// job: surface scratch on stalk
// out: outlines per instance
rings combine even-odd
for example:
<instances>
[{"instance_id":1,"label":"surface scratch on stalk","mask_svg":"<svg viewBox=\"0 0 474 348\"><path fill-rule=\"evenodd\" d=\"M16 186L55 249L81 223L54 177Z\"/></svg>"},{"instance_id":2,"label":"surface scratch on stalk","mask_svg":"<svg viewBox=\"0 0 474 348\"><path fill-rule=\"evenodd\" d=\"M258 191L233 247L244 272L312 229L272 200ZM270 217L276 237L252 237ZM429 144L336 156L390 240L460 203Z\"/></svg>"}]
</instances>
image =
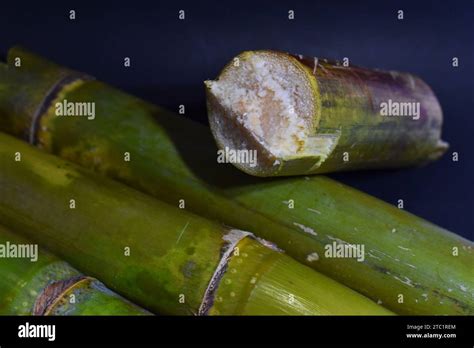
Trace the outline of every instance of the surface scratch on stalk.
<instances>
[{"instance_id":1,"label":"surface scratch on stalk","mask_svg":"<svg viewBox=\"0 0 474 348\"><path fill-rule=\"evenodd\" d=\"M178 244L182 237L182 236L187 228L189 224L189 221L188 221L183 228L180 233L177 239L176 244Z\"/></svg>"},{"instance_id":2,"label":"surface scratch on stalk","mask_svg":"<svg viewBox=\"0 0 474 348\"><path fill-rule=\"evenodd\" d=\"M311 235L317 236L317 233L311 228L299 223L295 222L293 222L293 224L301 229L302 231Z\"/></svg>"}]
</instances>

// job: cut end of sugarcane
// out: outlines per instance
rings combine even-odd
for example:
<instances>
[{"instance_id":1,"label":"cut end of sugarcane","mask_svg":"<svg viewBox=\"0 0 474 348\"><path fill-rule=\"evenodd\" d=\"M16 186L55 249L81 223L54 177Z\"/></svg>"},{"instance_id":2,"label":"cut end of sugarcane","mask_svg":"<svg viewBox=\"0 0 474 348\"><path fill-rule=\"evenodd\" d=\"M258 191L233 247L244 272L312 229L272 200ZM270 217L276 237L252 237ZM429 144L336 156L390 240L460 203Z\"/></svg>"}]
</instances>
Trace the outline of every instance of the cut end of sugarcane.
<instances>
[{"instance_id":1,"label":"cut end of sugarcane","mask_svg":"<svg viewBox=\"0 0 474 348\"><path fill-rule=\"evenodd\" d=\"M241 53L225 68L216 81L205 81L208 98L208 106L210 125L219 147L231 151L256 151L257 162L234 161L235 165L247 173L260 176L281 175L289 175L320 165L337 144L338 134L329 134L315 135L317 118L317 104L314 96L315 80L297 60L285 53L265 51L254 51Z\"/></svg>"}]
</instances>

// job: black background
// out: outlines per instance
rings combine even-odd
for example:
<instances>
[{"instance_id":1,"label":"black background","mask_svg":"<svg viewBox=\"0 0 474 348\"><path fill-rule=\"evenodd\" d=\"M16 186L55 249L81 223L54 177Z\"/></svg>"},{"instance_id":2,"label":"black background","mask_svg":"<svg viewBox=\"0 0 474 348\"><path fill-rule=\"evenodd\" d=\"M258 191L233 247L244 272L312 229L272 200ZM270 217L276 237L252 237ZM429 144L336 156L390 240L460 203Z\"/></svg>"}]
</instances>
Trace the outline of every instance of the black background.
<instances>
[{"instance_id":1,"label":"black background","mask_svg":"<svg viewBox=\"0 0 474 348\"><path fill-rule=\"evenodd\" d=\"M354 65L411 72L423 78L435 90L443 109L445 122L443 138L452 145L447 154L439 161L424 167L405 170L346 173L330 176L393 204L403 198L407 210L473 240L474 212L473 196L474 164L472 146L474 126L474 84L473 80L474 44L473 35L474 1L269 1L247 0L225 1L130 1L124 2L86 1L50 2L2 1L0 8L0 53L4 55L10 46L20 44L60 63L85 72L136 95L176 111L180 103L186 105L186 116L206 123L205 99L202 81L216 76L225 63L242 50L257 49L276 49L340 60L347 56ZM124 69L123 57L130 57L132 66ZM452 151L459 152L459 162L451 162ZM459 67L452 68L452 57L459 57ZM185 9L186 20L178 20L178 12ZM288 20L288 10L295 10L295 20ZM69 20L70 9L76 10L76 20ZM404 10L404 20L397 20L398 9Z\"/></svg>"}]
</instances>

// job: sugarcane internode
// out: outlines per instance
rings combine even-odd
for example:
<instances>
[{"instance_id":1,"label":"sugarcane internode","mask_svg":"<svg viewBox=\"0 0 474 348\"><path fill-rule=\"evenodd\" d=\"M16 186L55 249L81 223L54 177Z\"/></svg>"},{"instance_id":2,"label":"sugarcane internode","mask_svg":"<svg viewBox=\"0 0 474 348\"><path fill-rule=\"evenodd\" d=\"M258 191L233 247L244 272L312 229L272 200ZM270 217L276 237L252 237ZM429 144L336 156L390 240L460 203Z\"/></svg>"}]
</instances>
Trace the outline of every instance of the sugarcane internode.
<instances>
[{"instance_id":1,"label":"sugarcane internode","mask_svg":"<svg viewBox=\"0 0 474 348\"><path fill-rule=\"evenodd\" d=\"M59 158L42 152L21 141L0 133L0 163L2 167L0 178L0 219L20 233L36 240L86 273L103 281L106 285L135 302L157 313L168 314L228 315L235 314L274 315L359 314L392 314L367 298L303 265L255 238L250 233L224 227L220 224L168 205L116 182L93 174ZM47 288L48 295L69 288L71 282L76 287L92 287L88 279L69 278ZM73 212L64 203L71 194L79 203ZM23 153L22 162L15 162L10 154L18 150ZM123 255L124 242L133 251L128 257ZM291 294L295 302L283 301ZM55 301L59 310L64 302ZM183 294L186 301L179 301ZM29 204L33 196L35 204Z\"/></svg>"},{"instance_id":2,"label":"sugarcane internode","mask_svg":"<svg viewBox=\"0 0 474 348\"><path fill-rule=\"evenodd\" d=\"M439 158L448 146L441 139L442 112L434 93L421 79L406 73L388 72L345 66L337 63L272 51L248 51L236 56L240 64L236 65L232 61L225 67L216 80L205 82L208 99L209 122L219 148L258 149L260 160L258 166L252 167L244 163L234 163L238 168L252 175L265 176L299 175L365 168L399 167L423 163ZM341 161L344 152L350 153L351 161Z\"/></svg>"}]
</instances>

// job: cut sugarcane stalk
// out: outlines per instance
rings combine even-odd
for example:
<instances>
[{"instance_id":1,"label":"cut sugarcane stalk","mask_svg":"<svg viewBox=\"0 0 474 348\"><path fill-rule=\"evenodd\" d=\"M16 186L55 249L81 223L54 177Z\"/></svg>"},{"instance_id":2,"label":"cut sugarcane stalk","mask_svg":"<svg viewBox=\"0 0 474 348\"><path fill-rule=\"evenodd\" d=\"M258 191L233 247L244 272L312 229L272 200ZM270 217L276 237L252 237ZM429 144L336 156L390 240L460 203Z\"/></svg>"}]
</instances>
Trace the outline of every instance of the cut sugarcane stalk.
<instances>
[{"instance_id":1,"label":"cut sugarcane stalk","mask_svg":"<svg viewBox=\"0 0 474 348\"><path fill-rule=\"evenodd\" d=\"M217 164L214 140L207 128L169 113L159 108L97 81L79 81L49 98L55 101L94 101L96 106L96 119L88 120L83 117L55 117L51 107L39 117L37 131L27 135L41 148L117 179L179 207L242 229L253 231L259 236L274 242L288 254L303 263L332 277L401 314L470 314L474 313L472 267L474 260L472 243L411 214L322 176L265 181L245 175L231 166ZM20 95L26 100L30 91L25 91L22 84L15 82L17 74L29 75L49 64L39 57L17 48L10 51L10 57L21 56L24 63L22 70L4 70L9 73L0 77L0 86L12 86L2 89L0 108L3 112L0 127L15 134L9 126L15 110L6 106L21 108L23 104L13 102ZM325 247L336 241L341 243L365 245L366 257L362 263L350 258L325 258ZM16 135L21 136L31 125L25 122ZM62 69L50 62L47 69ZM130 161L124 161L124 153L130 153ZM458 256L453 256L453 247L459 251Z\"/></svg>"},{"instance_id":2,"label":"cut sugarcane stalk","mask_svg":"<svg viewBox=\"0 0 474 348\"><path fill-rule=\"evenodd\" d=\"M437 159L447 148L447 144L441 140L442 111L434 93L422 80L411 74L364 69L321 60L271 51L246 51L234 58L223 70L216 81L206 81L210 125L219 148L235 151L256 151L258 160L254 163L247 161L234 161L237 167L250 174L260 176L298 175L370 168L389 168L415 165Z\"/></svg>"},{"instance_id":3,"label":"cut sugarcane stalk","mask_svg":"<svg viewBox=\"0 0 474 348\"><path fill-rule=\"evenodd\" d=\"M321 314L382 315L392 313L356 292L299 263L272 247L253 238L250 233L226 228L220 224L178 209L109 179L93 174L59 158L40 151L19 140L1 133L0 163L2 170L0 176L0 221L42 244L81 270L100 279L109 287L151 311L169 314L191 314L316 315ZM15 160L15 153L21 153L21 161Z\"/></svg>"},{"instance_id":4,"label":"cut sugarcane stalk","mask_svg":"<svg viewBox=\"0 0 474 348\"><path fill-rule=\"evenodd\" d=\"M12 233L4 227L0 225L0 315L150 315L151 313L133 304L109 290L100 282L93 278L85 276L65 262L57 258L26 239Z\"/></svg>"}]
</instances>

